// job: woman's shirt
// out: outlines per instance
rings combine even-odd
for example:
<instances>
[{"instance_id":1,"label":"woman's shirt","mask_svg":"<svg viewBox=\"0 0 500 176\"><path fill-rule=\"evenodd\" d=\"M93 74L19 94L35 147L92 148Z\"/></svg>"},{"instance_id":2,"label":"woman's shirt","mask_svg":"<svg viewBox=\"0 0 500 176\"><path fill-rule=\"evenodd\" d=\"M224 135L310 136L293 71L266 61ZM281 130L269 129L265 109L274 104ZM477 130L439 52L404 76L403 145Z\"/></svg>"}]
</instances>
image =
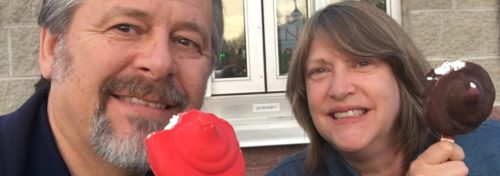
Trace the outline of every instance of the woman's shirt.
<instances>
[{"instance_id":1,"label":"woman's shirt","mask_svg":"<svg viewBox=\"0 0 500 176\"><path fill-rule=\"evenodd\" d=\"M500 175L500 121L496 120L488 120L479 125L481 126L471 133L464 135L459 135L455 137L455 142L463 148L465 155L465 162L469 169L469 176ZM321 171L318 175L341 176L358 175L349 164L345 162L339 154L331 146L323 148L323 157L322 157L325 170ZM267 175L270 176L306 176L304 161L307 151L304 149L283 160L270 171Z\"/></svg>"}]
</instances>

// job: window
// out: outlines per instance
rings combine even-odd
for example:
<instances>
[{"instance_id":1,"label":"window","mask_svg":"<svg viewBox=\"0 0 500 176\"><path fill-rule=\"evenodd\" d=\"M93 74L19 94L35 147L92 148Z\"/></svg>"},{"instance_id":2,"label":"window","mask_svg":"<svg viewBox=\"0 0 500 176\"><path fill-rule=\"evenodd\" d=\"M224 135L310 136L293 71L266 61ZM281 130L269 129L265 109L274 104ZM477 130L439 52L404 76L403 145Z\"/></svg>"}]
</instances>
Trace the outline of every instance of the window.
<instances>
[{"instance_id":1,"label":"window","mask_svg":"<svg viewBox=\"0 0 500 176\"><path fill-rule=\"evenodd\" d=\"M311 10L309 10L311 2L306 0L277 0L273 1L267 1L264 5L264 15L271 17L265 21L265 28L266 66L267 78L266 76L267 90L269 92L284 91L287 77L286 76L288 72L288 65L296 45L302 27L309 15Z\"/></svg>"},{"instance_id":2,"label":"window","mask_svg":"<svg viewBox=\"0 0 500 176\"><path fill-rule=\"evenodd\" d=\"M296 44L300 30L305 21L312 12L330 3L336 2L339 0L271 0L261 1L239 0L224 0L224 17L225 25L223 49L220 55L220 59L215 71L212 76L209 95L281 92L285 90L286 77L288 70L288 64ZM393 15L400 22L400 6L393 1L385 0L363 0L371 3Z\"/></svg>"},{"instance_id":3,"label":"window","mask_svg":"<svg viewBox=\"0 0 500 176\"><path fill-rule=\"evenodd\" d=\"M221 53L219 62L212 76L211 87L211 95L223 94L250 93L265 92L264 77L264 49L262 46L263 42L262 19L262 14L261 12L262 6L260 1L240 0L223 0L224 6L224 21L225 25L223 43L223 48Z\"/></svg>"},{"instance_id":4,"label":"window","mask_svg":"<svg viewBox=\"0 0 500 176\"><path fill-rule=\"evenodd\" d=\"M301 28L309 16L315 11L331 3L338 2L339 0L224 0L224 19L225 25L223 50L220 54L220 60L209 82L203 110L214 113L228 120L234 127L242 147L252 146L290 144L308 142L305 134L292 117L292 113L284 94L288 70L288 64L295 47ZM401 19L400 0L363 0L371 3L384 10L400 23Z\"/></svg>"}]
</instances>

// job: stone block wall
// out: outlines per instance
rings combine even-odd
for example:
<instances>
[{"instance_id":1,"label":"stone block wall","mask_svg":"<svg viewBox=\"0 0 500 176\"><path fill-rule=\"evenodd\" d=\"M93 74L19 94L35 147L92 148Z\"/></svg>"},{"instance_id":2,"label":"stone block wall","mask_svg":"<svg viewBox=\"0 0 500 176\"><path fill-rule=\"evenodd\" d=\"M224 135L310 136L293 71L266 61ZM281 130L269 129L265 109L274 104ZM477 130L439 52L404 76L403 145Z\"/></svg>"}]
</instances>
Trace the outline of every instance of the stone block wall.
<instances>
[{"instance_id":1,"label":"stone block wall","mask_svg":"<svg viewBox=\"0 0 500 176\"><path fill-rule=\"evenodd\" d=\"M496 105L500 105L500 17L499 12L500 0L401 0L403 16L402 25L433 65L437 65L444 61L460 59L471 61L479 64L486 68L492 77L497 90ZM0 115L13 111L28 97L33 93L33 85L39 78L39 70L37 62L38 54L38 28L36 22L36 16L42 0L0 0Z\"/></svg>"},{"instance_id":2,"label":"stone block wall","mask_svg":"<svg viewBox=\"0 0 500 176\"><path fill-rule=\"evenodd\" d=\"M402 25L433 66L439 65L444 61L457 60L457 59L470 61L478 64L484 67L490 75L496 89L497 90L495 104L500 106L500 10L500 0L402 0L402 8L403 16Z\"/></svg>"},{"instance_id":3,"label":"stone block wall","mask_svg":"<svg viewBox=\"0 0 500 176\"><path fill-rule=\"evenodd\" d=\"M500 105L500 17L499 13L500 0L401 0L403 16L402 25L433 65L437 65L446 60L464 59L480 64L486 68L493 80L497 90L496 105ZM33 93L33 85L39 78L39 70L37 62L38 54L38 27L36 23L36 17L41 0L0 0L0 115L13 111ZM304 147L305 146L285 146L250 148L244 149L247 166L247 175L262 175L282 158Z\"/></svg>"},{"instance_id":4,"label":"stone block wall","mask_svg":"<svg viewBox=\"0 0 500 176\"><path fill-rule=\"evenodd\" d=\"M12 111L16 109L33 93L34 89L33 85L39 79L38 54L38 26L36 20L41 0L0 0L0 114L4 114Z\"/></svg>"}]
</instances>

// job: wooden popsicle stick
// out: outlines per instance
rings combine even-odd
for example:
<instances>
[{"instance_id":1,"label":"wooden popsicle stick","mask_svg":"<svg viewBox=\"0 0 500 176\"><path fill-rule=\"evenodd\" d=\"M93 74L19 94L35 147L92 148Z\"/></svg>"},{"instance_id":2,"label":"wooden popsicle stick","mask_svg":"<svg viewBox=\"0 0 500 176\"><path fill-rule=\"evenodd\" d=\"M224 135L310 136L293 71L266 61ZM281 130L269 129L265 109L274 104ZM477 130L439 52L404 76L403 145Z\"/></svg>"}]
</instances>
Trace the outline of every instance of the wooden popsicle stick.
<instances>
[{"instance_id":1,"label":"wooden popsicle stick","mask_svg":"<svg viewBox=\"0 0 500 176\"><path fill-rule=\"evenodd\" d=\"M441 139L439 140L444 141L442 140L448 141L454 143L454 136L452 135L441 134Z\"/></svg>"}]
</instances>

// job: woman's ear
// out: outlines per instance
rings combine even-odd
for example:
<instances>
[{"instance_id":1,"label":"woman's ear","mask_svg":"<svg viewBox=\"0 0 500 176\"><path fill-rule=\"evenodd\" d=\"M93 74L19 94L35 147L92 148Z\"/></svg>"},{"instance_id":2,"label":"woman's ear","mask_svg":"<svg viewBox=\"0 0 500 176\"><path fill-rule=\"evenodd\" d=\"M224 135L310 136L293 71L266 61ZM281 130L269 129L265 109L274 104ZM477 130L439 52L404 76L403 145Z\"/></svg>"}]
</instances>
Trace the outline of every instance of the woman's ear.
<instances>
[{"instance_id":1,"label":"woman's ear","mask_svg":"<svg viewBox=\"0 0 500 176\"><path fill-rule=\"evenodd\" d=\"M52 65L54 64L55 60L55 50L57 46L59 41L58 38L51 33L48 28L42 28L40 32L39 39L39 61L40 69L42 76L46 79L51 80L52 76L51 74L52 72Z\"/></svg>"}]
</instances>

